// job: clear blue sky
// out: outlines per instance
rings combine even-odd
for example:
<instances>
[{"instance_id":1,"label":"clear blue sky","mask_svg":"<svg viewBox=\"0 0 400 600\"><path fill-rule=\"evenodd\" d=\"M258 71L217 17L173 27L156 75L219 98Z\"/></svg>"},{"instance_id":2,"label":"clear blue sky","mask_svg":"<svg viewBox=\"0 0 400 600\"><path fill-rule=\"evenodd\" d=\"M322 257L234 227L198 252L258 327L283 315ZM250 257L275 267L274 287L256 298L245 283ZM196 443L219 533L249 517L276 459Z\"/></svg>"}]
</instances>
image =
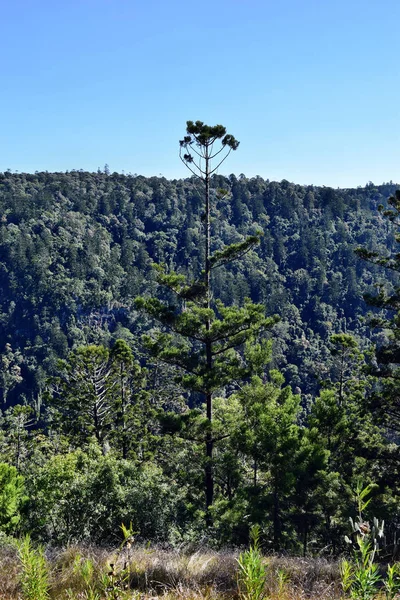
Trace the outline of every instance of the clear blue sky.
<instances>
[{"instance_id":1,"label":"clear blue sky","mask_svg":"<svg viewBox=\"0 0 400 600\"><path fill-rule=\"evenodd\" d=\"M177 155L179 138L184 135L186 119L202 120L210 124L222 123L242 142L220 172L262 176L274 180L286 179L299 183L347 187L400 179L400 54L398 42L399 0L207 0L200 2L185 0L0 0L1 16L0 170L36 171L63 171L73 169L95 170L108 162L111 170L171 177L188 176Z\"/></svg>"}]
</instances>

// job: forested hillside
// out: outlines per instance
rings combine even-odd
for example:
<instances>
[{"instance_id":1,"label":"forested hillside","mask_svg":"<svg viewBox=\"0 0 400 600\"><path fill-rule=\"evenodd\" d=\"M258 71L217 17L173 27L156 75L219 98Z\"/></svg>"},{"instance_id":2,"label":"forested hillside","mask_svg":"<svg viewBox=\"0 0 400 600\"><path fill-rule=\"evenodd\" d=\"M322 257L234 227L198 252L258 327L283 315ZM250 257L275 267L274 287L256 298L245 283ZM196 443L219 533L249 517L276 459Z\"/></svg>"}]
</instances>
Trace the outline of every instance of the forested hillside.
<instances>
[{"instance_id":1,"label":"forested hillside","mask_svg":"<svg viewBox=\"0 0 400 600\"><path fill-rule=\"evenodd\" d=\"M3 402L15 402L21 393L30 399L44 390L46 375L54 373L57 357L65 358L70 348L83 344L133 336L136 344L146 325L133 309L133 300L139 293L156 291L151 261L166 263L167 267L189 275L197 275L202 259L202 186L195 178L169 181L164 178L73 171L69 173L4 174L0 175L0 280L1 298L0 337L4 364L17 364L20 370L3 370ZM359 245L382 251L393 248L394 234L376 207L393 193L395 186L391 184L346 190L300 186L284 181L280 183L232 175L228 178L217 176L213 178L215 200L212 218L212 241L214 250L262 230L261 244L241 261L218 269L214 274L213 289L225 304L242 303L246 296L265 305L267 314L278 314L282 321L275 327L273 364L279 367L293 388L299 387L303 394L315 393L317 384L316 371L321 376L329 356L328 339L332 333L355 332L363 343L371 334L359 317L368 311L362 293L374 291L373 285L381 278L381 271L357 258L353 251ZM230 191L228 195L218 196L218 188Z\"/></svg>"},{"instance_id":2,"label":"forested hillside","mask_svg":"<svg viewBox=\"0 0 400 600\"><path fill-rule=\"evenodd\" d=\"M58 544L83 541L102 543L113 540L122 523L129 524L144 538L174 543L202 540L217 545L246 543L250 526L258 523L273 550L339 552L354 508L354 496L364 483L375 493L369 510L388 520L387 545L398 540L399 450L397 433L390 423L393 412L399 416L396 380L378 420L371 408L378 383L367 373L377 366L371 347L387 342L388 328L373 330L365 318L369 310L362 295L377 293L376 283L382 281L380 310L397 285L397 269L383 273L380 256L397 251L392 219L377 209L397 190L393 183L345 190L272 182L256 178L212 176L211 185L211 259L213 266L208 304L204 304L204 230L209 218L204 209L204 189L195 177L179 181L105 172L0 174L0 368L2 399L0 445L0 475L8 484L8 496L0 498L6 507L0 532L28 531L34 538ZM179 292L179 312L157 301L171 299L171 289ZM359 259L354 250L360 246L378 254ZM210 343L208 363L198 349ZM149 317L160 315L164 328ZM187 371L181 377L172 364Z\"/></svg>"}]
</instances>

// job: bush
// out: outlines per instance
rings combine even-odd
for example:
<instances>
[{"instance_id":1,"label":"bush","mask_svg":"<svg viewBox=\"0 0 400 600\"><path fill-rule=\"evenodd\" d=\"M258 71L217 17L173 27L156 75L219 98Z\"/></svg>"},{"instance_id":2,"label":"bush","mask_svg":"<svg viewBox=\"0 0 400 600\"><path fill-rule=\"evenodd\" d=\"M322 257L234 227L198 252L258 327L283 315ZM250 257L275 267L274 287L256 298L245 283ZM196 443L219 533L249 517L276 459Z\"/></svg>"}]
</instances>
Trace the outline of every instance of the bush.
<instances>
[{"instance_id":1,"label":"bush","mask_svg":"<svg viewBox=\"0 0 400 600\"><path fill-rule=\"evenodd\" d=\"M44 466L38 468L35 476L30 479L29 487L30 499L24 528L37 538L58 545L69 543L89 542L96 544L115 542L120 530L121 523L132 523L133 528L147 539L166 540L173 522L173 496L169 485L163 479L162 472L152 465L138 466L130 461L120 460L94 452L90 454L78 450L66 455L52 456Z\"/></svg>"},{"instance_id":2,"label":"bush","mask_svg":"<svg viewBox=\"0 0 400 600\"><path fill-rule=\"evenodd\" d=\"M20 510L25 500L24 489L24 478L18 473L16 468L5 463L0 463L0 531L7 533L13 532L21 520Z\"/></svg>"}]
</instances>

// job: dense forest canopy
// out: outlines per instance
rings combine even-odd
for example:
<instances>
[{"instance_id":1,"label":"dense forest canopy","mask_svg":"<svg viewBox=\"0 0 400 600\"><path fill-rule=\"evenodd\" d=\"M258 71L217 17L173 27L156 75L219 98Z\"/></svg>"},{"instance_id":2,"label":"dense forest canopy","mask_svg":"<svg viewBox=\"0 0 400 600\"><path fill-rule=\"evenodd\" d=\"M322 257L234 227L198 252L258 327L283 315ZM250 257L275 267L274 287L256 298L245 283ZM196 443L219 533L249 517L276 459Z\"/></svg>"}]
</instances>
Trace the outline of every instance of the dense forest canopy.
<instances>
[{"instance_id":1,"label":"dense forest canopy","mask_svg":"<svg viewBox=\"0 0 400 600\"><path fill-rule=\"evenodd\" d=\"M65 358L71 348L87 343L134 335L137 340L147 325L131 306L136 295L155 291L155 279L151 264L153 260L189 276L196 276L201 264L202 188L195 178L169 181L164 178L74 171L67 173L16 174L7 172L0 175L0 287L1 291L0 326L1 352L20 368L20 376L3 389L3 402L14 401L23 393L29 398L40 394L48 374L54 373L57 357ZM259 231L263 232L260 246L239 262L221 267L213 276L214 293L226 304L241 304L246 297L265 305L267 314L279 314L281 321L274 330L275 344L273 363L281 369L290 384L308 395L316 390L315 363L326 363L328 336L343 331L353 332L364 339L371 334L359 317L368 311L362 294L374 292L374 284L383 277L379 269L358 259L353 252L358 245L383 252L394 248L394 234L377 209L395 190L393 183L376 186L370 183L363 188L345 190L298 185L233 175L213 177L212 245L215 250ZM13 354L4 351L8 343ZM229 193L217 195L220 188Z\"/></svg>"},{"instance_id":2,"label":"dense forest canopy","mask_svg":"<svg viewBox=\"0 0 400 600\"><path fill-rule=\"evenodd\" d=\"M391 426L388 407L398 409L398 394L387 388L392 404L374 403L380 384L370 375L379 368L372 347L385 348L393 339L390 326L373 329L367 316L374 309L378 321L398 290L398 269L383 272L381 258L396 253L396 228L383 210L398 187L391 183L347 190L273 182L256 177L212 175L210 182L211 214L204 210L204 188L196 177L178 180L111 173L107 170L94 172L0 174L0 369L2 400L0 455L5 475L14 481L15 492L10 517L0 527L3 531L29 531L35 538L59 544L87 540L102 543L110 540L122 522L131 523L143 538L177 543L202 539L207 522L207 543L221 545L247 542L250 526L258 522L273 549L307 553L315 548L332 553L340 551L359 481L378 485L370 508L389 520L388 545L398 538L399 433ZM218 333L213 342L213 370L193 368L186 379L172 365L184 368L190 363L190 345L177 339L177 332L207 344L193 328L206 314L206 326ZM182 281L196 282L204 273L204 228L210 221L210 261L219 261L219 268L211 270L208 306L193 306L197 286L180 287ZM251 314L260 322L260 342L251 329L250 345L235 324L251 325ZM212 490L204 513L204 477L212 458ZM182 289L179 315L169 308L171 289ZM201 394L212 394L213 422L207 415ZM363 298L378 294L381 299L372 310ZM212 441L212 454L204 455L204 440ZM230 252L241 254L240 260L226 260ZM180 325L169 338L167 330L172 323ZM230 337L233 345L217 346ZM246 360L254 366L246 372Z\"/></svg>"}]
</instances>

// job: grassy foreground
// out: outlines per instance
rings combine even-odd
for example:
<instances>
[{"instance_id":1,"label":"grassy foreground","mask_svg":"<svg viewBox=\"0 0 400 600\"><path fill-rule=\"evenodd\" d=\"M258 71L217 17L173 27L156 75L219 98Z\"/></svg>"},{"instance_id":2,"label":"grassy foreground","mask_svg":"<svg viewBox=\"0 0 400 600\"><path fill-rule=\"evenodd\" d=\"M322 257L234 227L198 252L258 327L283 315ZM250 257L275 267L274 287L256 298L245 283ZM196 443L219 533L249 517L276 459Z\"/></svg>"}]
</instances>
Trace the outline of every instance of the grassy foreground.
<instances>
[{"instance_id":1,"label":"grassy foreground","mask_svg":"<svg viewBox=\"0 0 400 600\"><path fill-rule=\"evenodd\" d=\"M190 552L145 548L125 548L119 553L97 548L70 547L64 550L39 552L28 543L25 548L25 554L13 546L5 546L0 549L0 600L43 600L47 598L61 600L94 600L161 599L204 600L231 599L254 600L254 596L247 595L239 582L238 552L216 552L208 550ZM259 597L274 600L310 599L327 600L342 597L338 563L320 559L270 557L262 559L266 567L266 578Z\"/></svg>"}]
</instances>

